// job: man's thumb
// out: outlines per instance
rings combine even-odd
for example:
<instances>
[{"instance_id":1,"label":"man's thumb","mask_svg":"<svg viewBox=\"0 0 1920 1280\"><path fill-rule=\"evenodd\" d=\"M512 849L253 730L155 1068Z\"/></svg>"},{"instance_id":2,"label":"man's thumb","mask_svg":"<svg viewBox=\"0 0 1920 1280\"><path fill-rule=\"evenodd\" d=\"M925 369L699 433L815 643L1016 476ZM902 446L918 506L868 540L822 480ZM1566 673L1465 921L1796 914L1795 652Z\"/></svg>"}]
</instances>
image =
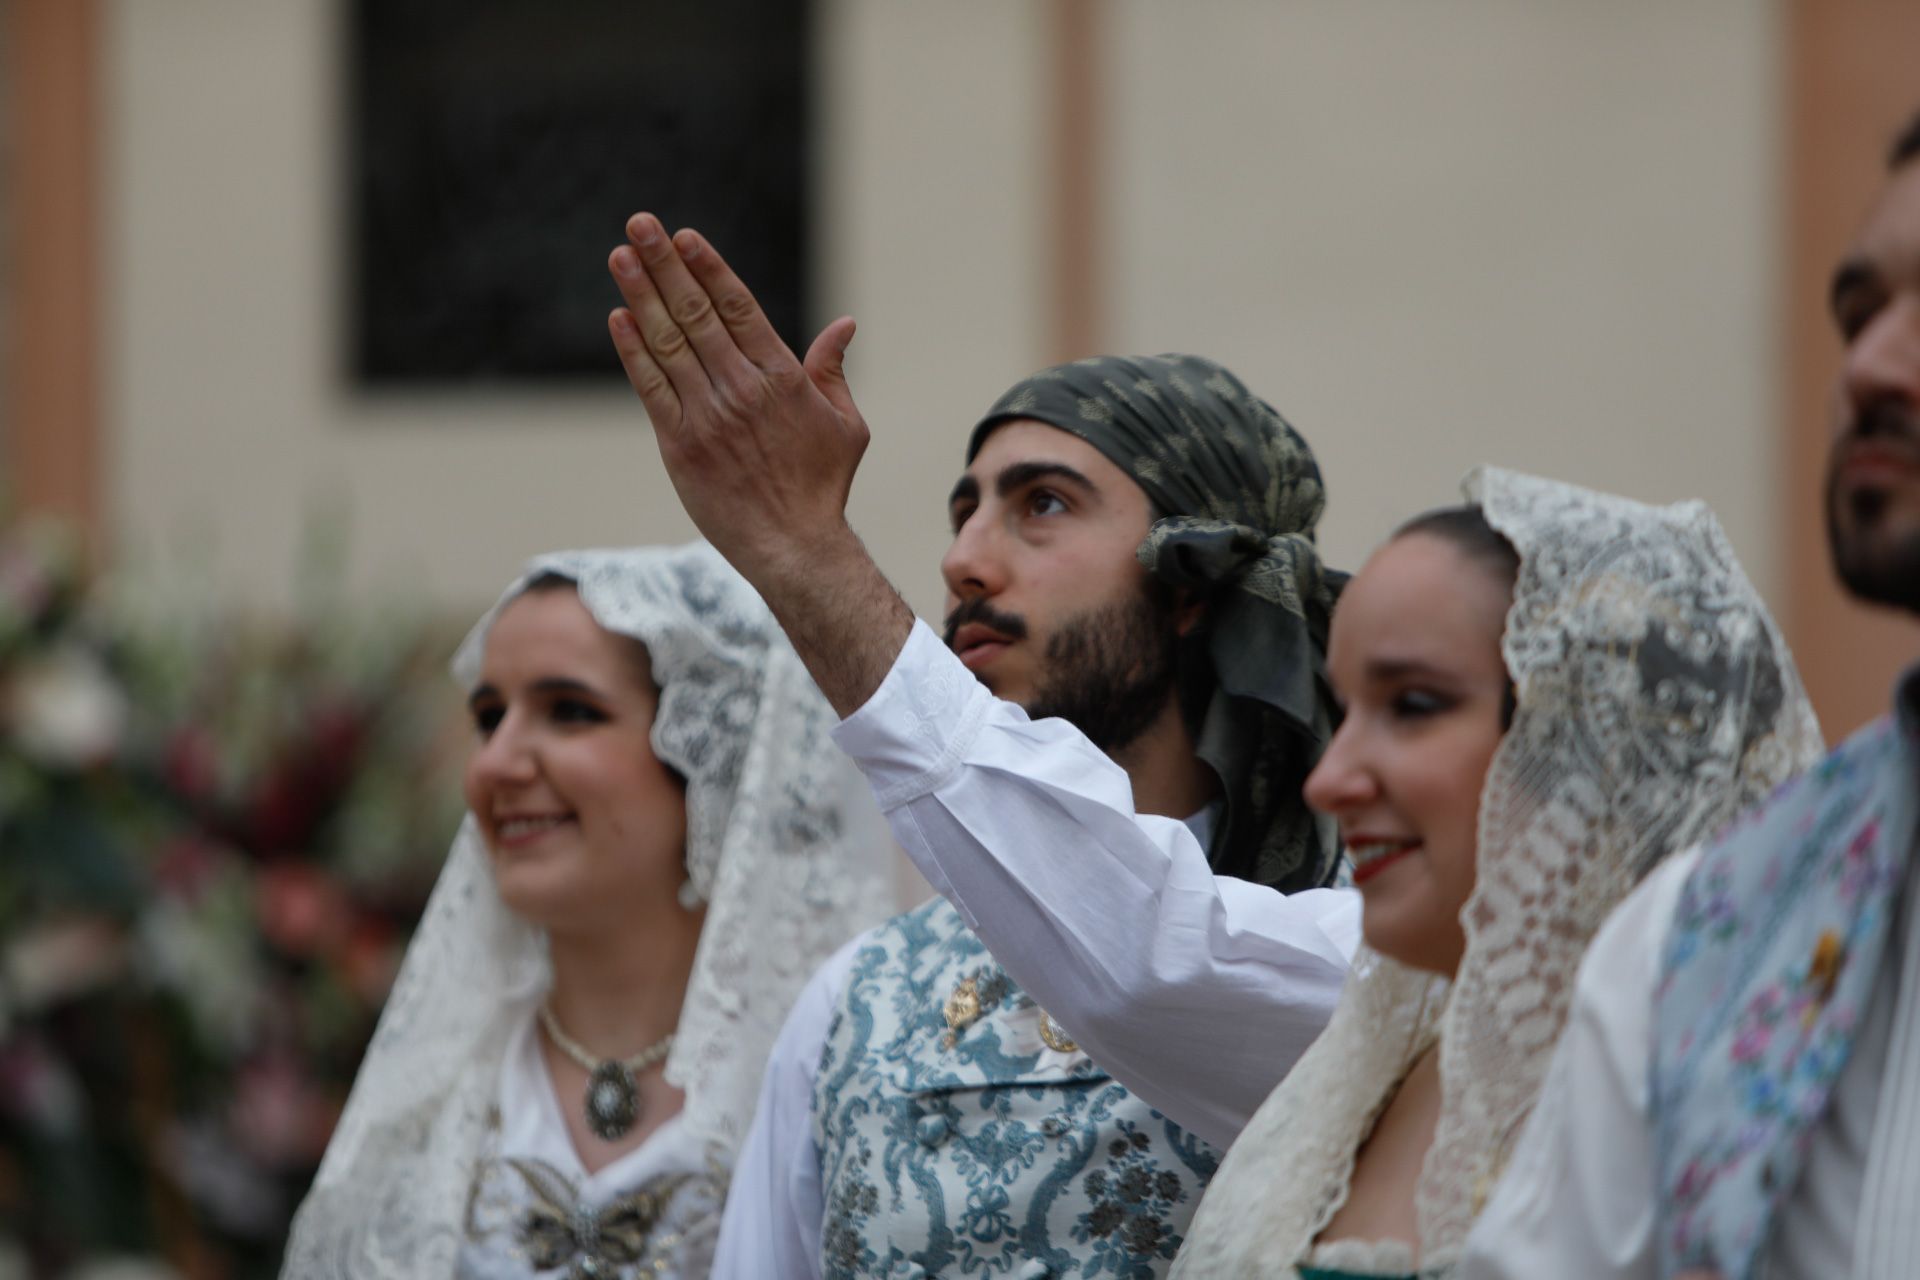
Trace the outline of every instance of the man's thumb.
<instances>
[{"instance_id":1,"label":"man's thumb","mask_svg":"<svg viewBox=\"0 0 1920 1280\"><path fill-rule=\"evenodd\" d=\"M816 386L839 408L851 411L852 404L844 370L845 356L854 336L856 325L852 317L843 316L826 326L811 344L803 361L803 366Z\"/></svg>"}]
</instances>

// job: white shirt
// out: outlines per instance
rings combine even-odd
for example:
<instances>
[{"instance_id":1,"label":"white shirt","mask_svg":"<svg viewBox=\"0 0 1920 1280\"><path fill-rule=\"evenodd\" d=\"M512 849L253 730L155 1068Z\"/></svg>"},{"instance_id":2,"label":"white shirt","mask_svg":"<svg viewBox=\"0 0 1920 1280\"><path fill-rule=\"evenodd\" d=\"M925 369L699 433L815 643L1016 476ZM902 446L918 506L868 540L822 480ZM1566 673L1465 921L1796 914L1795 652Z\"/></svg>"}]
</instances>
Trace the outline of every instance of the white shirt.
<instances>
[{"instance_id":1,"label":"white shirt","mask_svg":"<svg viewBox=\"0 0 1920 1280\"><path fill-rule=\"evenodd\" d=\"M726 1169L721 1154L691 1135L677 1114L663 1122L640 1146L589 1174L574 1148L529 1015L513 1036L502 1065L498 1095L500 1120L480 1163L457 1271L460 1280L523 1280L534 1275L567 1275L566 1265L541 1271L533 1267L517 1228L524 1213L537 1206L560 1209L571 1222L649 1184L667 1196L658 1224L648 1236L643 1275L704 1277L724 1198ZM608 1275L634 1274L623 1267Z\"/></svg>"},{"instance_id":2,"label":"white shirt","mask_svg":"<svg viewBox=\"0 0 1920 1280\"><path fill-rule=\"evenodd\" d=\"M947 897L1013 980L1053 1015L1099 1065L1149 1105L1217 1146L1226 1146L1328 1021L1359 938L1359 899L1351 890L1314 890L1292 895L1212 873L1201 840L1180 820L1134 813L1128 775L1071 726L1060 720L1030 721L1020 707L994 698L923 623L919 623L873 698L835 731L836 741L865 772L900 844L937 891ZM803 992L773 1050L754 1122L738 1160L714 1276L818 1276L821 1221L820 1155L811 1138L811 1092L827 1029L858 943L835 954Z\"/></svg>"},{"instance_id":3,"label":"white shirt","mask_svg":"<svg viewBox=\"0 0 1920 1280\"><path fill-rule=\"evenodd\" d=\"M1679 895L1700 857L1698 849L1665 862L1621 905L1597 934L1580 968L1572 1009L1540 1096L1504 1176L1470 1235L1457 1280L1519 1280L1523 1277L1568 1276L1653 1280L1656 1173L1648 1081L1661 957ZM1874 986L1862 1027L1826 1112L1810 1130L1811 1143L1801 1178L1781 1207L1759 1271L1768 1280L1829 1280L1854 1274L1856 1239L1870 1201L1920 1193L1920 1149L1916 1149L1914 1116L1882 1115L1882 1086L1889 1064L1920 1048L1913 1012L1902 1018L1900 993L1920 976L1920 931L1912 927L1920 876L1908 876L1885 953L1889 973ZM1895 1039L1915 1041L1902 1050Z\"/></svg>"}]
</instances>

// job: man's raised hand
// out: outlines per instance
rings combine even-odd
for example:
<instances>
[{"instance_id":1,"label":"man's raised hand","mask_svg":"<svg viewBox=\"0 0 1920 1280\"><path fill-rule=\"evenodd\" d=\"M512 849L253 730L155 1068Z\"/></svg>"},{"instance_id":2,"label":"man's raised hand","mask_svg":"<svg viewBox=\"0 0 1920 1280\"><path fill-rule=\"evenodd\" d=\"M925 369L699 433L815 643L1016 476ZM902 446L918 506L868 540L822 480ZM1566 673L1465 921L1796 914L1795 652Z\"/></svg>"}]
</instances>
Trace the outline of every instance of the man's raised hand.
<instances>
[{"instance_id":1,"label":"man's raised hand","mask_svg":"<svg viewBox=\"0 0 1920 1280\"><path fill-rule=\"evenodd\" d=\"M657 218L641 212L627 222L628 243L614 250L608 263L627 306L612 311L608 328L626 371L653 424L660 453L676 492L697 527L767 601L825 695L843 716L862 705L884 678L912 628L912 615L854 536L844 516L852 480L870 435L844 380L843 360L855 328L851 318L836 319L814 340L803 362L782 341L749 291L704 238L686 229L669 238Z\"/></svg>"},{"instance_id":2,"label":"man's raised hand","mask_svg":"<svg viewBox=\"0 0 1920 1280\"><path fill-rule=\"evenodd\" d=\"M780 338L752 294L705 239L690 229L669 237L657 217L641 212L627 222L628 243L614 250L608 264L626 305L611 312L608 326L621 361L653 424L661 456L678 495L697 527L763 593L799 560L829 554L851 541L844 514L853 476L870 437L844 377L843 361L855 328L851 318L839 318L821 331L802 362Z\"/></svg>"}]
</instances>

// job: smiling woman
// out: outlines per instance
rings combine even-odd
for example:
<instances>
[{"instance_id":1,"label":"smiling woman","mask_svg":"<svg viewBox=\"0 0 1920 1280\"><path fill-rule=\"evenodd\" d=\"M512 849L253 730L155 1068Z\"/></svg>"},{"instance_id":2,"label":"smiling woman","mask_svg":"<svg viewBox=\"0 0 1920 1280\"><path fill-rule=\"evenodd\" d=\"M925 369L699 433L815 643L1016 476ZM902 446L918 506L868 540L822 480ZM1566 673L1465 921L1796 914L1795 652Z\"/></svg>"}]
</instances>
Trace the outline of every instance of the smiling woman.
<instances>
[{"instance_id":1,"label":"smiling woman","mask_svg":"<svg viewBox=\"0 0 1920 1280\"><path fill-rule=\"evenodd\" d=\"M288 1250L287 1277L465 1275L705 1276L735 1153L749 1123L765 1058L797 988L820 960L888 909L890 843L862 779L826 737L835 719L762 603L709 547L566 553L539 558L470 634L455 661L477 733L464 782L469 811Z\"/></svg>"},{"instance_id":2,"label":"smiling woman","mask_svg":"<svg viewBox=\"0 0 1920 1280\"><path fill-rule=\"evenodd\" d=\"M650 739L660 699L644 644L602 628L582 604L571 580L554 575L538 580L497 614L487 639L479 682L468 698L478 738L465 773L466 800L491 854L495 882L510 911L546 929L555 947L646 922L671 967L686 970L699 934L699 912L682 906L676 891L685 881L686 782L654 753Z\"/></svg>"},{"instance_id":3,"label":"smiling woman","mask_svg":"<svg viewBox=\"0 0 1920 1280\"><path fill-rule=\"evenodd\" d=\"M1818 729L1782 640L1708 510L1696 503L1659 508L1489 468L1468 479L1469 506L1415 520L1380 549L1348 586L1331 626L1329 672L1346 714L1305 789L1310 804L1338 819L1363 900L1361 953L1329 1027L1241 1133L1201 1205L1175 1274L1211 1277L1274 1275L1276 1261L1309 1278L1446 1276L1533 1103L1587 943L1610 908L1659 860L1703 838L1820 754Z\"/></svg>"},{"instance_id":4,"label":"smiling woman","mask_svg":"<svg viewBox=\"0 0 1920 1280\"><path fill-rule=\"evenodd\" d=\"M1451 974L1466 944L1459 916L1474 886L1479 797L1493 754L1507 728L1510 681L1499 648L1504 619L1512 602L1516 557L1476 508L1459 508L1416 520L1378 552L1351 585L1334 617L1329 675L1343 695L1344 720L1304 789L1309 804L1338 820L1363 900L1362 933L1370 947L1416 968ZM1409 615L1423 619L1416 629L1405 625ZM1475 546L1492 547L1475 559Z\"/></svg>"}]
</instances>

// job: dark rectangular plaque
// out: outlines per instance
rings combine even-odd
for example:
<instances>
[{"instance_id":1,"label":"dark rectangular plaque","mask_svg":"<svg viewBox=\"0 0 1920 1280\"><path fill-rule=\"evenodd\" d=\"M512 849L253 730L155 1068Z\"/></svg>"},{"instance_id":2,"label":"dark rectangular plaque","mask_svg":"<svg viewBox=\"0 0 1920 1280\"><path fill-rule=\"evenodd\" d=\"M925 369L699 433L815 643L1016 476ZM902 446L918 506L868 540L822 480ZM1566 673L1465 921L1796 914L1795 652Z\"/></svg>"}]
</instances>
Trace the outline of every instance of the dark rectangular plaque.
<instances>
[{"instance_id":1,"label":"dark rectangular plaque","mask_svg":"<svg viewBox=\"0 0 1920 1280\"><path fill-rule=\"evenodd\" d=\"M349 39L351 66L349 141L352 235L351 369L362 386L619 376L605 316L620 301L604 266L629 214L642 208L707 234L755 291L784 338L800 346L808 236L809 4L795 0L353 0Z\"/></svg>"}]
</instances>

